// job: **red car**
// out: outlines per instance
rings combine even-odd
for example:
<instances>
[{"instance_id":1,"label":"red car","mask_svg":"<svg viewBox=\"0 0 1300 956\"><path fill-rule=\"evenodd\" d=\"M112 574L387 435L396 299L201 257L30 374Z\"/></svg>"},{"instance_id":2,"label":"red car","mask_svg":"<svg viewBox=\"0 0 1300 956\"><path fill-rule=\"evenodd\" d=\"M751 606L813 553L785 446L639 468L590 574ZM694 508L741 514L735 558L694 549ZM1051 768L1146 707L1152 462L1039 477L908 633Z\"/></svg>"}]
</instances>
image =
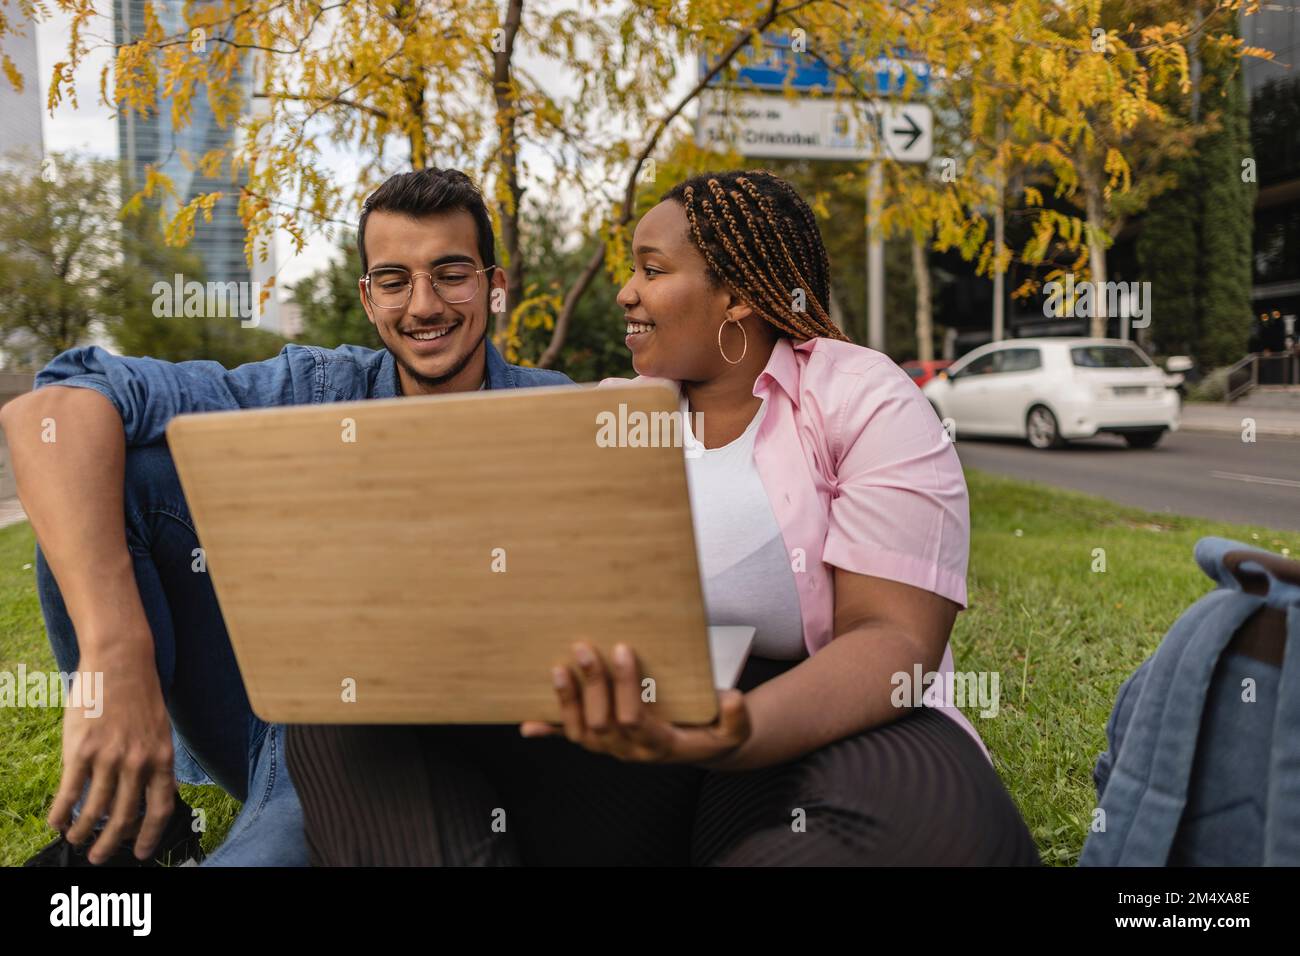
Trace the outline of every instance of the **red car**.
<instances>
[{"instance_id":1,"label":"red car","mask_svg":"<svg viewBox=\"0 0 1300 956\"><path fill-rule=\"evenodd\" d=\"M942 360L920 361L915 360L906 362L901 365L902 369L907 372L917 386L921 387L935 377L939 371L953 365L953 360Z\"/></svg>"}]
</instances>

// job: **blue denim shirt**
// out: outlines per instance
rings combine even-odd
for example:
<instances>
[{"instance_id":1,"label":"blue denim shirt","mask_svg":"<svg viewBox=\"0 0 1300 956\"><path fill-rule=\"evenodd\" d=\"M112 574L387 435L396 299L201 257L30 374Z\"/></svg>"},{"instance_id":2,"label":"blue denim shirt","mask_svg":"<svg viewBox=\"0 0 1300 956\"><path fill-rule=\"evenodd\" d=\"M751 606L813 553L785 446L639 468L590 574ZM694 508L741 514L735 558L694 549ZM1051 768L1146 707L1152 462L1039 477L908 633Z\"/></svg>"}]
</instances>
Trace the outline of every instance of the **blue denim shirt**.
<instances>
[{"instance_id":1,"label":"blue denim shirt","mask_svg":"<svg viewBox=\"0 0 1300 956\"><path fill-rule=\"evenodd\" d=\"M396 363L390 351L346 345L331 349L289 343L276 357L228 370L215 361L199 360L174 363L151 358L117 356L99 347L79 347L61 353L36 375L35 388L53 384L92 388L107 397L121 414L128 448L162 441L169 420L184 413L369 399L393 398L399 396ZM486 346L486 388L493 389L573 384L563 372L509 365L488 339Z\"/></svg>"}]
</instances>

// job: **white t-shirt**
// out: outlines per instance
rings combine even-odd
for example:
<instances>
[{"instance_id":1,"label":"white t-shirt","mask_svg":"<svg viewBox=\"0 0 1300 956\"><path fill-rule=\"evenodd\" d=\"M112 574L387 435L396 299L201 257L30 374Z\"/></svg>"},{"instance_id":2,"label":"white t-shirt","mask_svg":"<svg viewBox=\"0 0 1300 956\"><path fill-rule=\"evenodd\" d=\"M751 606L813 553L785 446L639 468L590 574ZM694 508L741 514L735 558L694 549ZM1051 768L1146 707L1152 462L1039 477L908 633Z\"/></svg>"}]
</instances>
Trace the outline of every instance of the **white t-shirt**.
<instances>
[{"instance_id":1,"label":"white t-shirt","mask_svg":"<svg viewBox=\"0 0 1300 956\"><path fill-rule=\"evenodd\" d=\"M766 409L765 401L743 434L727 445L712 449L703 448L692 433L687 399L682 399L681 410L685 421L686 463L697 552L709 625L748 625L756 628L752 654L769 659L794 660L807 656L799 600L789 554L754 461L755 438Z\"/></svg>"}]
</instances>

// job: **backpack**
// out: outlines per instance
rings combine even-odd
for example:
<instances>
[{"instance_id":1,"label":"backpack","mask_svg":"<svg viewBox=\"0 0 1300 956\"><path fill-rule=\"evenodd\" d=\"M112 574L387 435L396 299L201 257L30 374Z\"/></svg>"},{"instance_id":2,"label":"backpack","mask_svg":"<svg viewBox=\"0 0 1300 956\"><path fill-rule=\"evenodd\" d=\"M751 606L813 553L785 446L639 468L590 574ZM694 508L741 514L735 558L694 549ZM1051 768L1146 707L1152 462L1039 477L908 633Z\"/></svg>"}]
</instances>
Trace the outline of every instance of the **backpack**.
<instances>
[{"instance_id":1,"label":"backpack","mask_svg":"<svg viewBox=\"0 0 1300 956\"><path fill-rule=\"evenodd\" d=\"M1209 537L1197 542L1194 559L1219 586L1185 610L1157 649L1121 686L1106 728L1108 750L1100 755L1093 773L1102 812L1082 851L1080 866L1300 866L1300 564L1228 539Z\"/></svg>"}]
</instances>

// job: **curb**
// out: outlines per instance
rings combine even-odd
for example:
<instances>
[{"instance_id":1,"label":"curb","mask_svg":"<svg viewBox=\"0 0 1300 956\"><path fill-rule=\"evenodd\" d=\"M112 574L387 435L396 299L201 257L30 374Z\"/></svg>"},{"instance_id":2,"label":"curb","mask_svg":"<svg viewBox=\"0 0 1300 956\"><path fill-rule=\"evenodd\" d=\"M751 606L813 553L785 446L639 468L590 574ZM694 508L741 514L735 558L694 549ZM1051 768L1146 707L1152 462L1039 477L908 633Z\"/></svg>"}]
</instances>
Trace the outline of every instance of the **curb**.
<instances>
[{"instance_id":1,"label":"curb","mask_svg":"<svg viewBox=\"0 0 1300 956\"><path fill-rule=\"evenodd\" d=\"M1180 423L1179 431L1209 433L1225 433L1240 434L1242 430L1240 423L1216 422L1189 422L1183 419ZM1278 438L1300 438L1300 424L1294 425L1271 425L1259 423L1257 416L1242 416L1257 418L1255 434L1259 437Z\"/></svg>"}]
</instances>

